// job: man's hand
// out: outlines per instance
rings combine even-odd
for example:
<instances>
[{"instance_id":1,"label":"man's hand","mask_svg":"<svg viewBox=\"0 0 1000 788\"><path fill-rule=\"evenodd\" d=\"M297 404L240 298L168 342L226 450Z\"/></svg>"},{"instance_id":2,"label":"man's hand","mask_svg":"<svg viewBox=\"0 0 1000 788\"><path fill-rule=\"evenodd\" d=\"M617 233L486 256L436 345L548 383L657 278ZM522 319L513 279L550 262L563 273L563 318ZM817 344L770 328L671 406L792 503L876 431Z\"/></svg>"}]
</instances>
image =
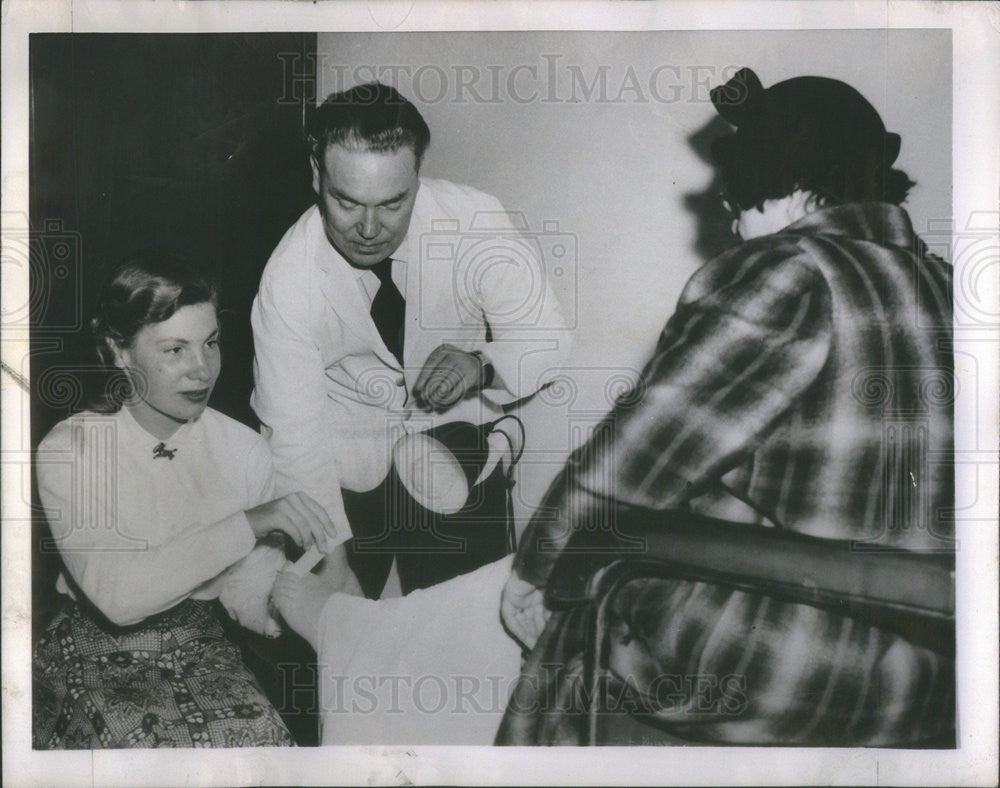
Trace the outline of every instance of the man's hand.
<instances>
[{"instance_id":1,"label":"man's hand","mask_svg":"<svg viewBox=\"0 0 1000 788\"><path fill-rule=\"evenodd\" d=\"M520 578L513 570L502 592L501 603L501 618L508 631L518 639L529 651L534 645L544 628L551 613L544 608L542 591L527 581Z\"/></svg>"},{"instance_id":2,"label":"man's hand","mask_svg":"<svg viewBox=\"0 0 1000 788\"><path fill-rule=\"evenodd\" d=\"M413 388L413 394L418 407L439 412L445 411L470 394L482 388L485 382L487 364L481 354L465 351L448 344L442 344L430 353Z\"/></svg>"}]
</instances>

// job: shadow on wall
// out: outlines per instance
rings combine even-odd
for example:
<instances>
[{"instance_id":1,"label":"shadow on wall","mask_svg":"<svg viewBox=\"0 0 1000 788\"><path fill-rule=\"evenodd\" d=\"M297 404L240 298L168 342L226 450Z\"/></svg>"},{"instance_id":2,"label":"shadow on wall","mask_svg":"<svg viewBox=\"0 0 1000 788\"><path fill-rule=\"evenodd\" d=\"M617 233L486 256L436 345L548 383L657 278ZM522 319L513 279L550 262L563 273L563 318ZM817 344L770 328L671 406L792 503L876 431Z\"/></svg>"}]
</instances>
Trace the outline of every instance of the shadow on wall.
<instances>
[{"instance_id":1,"label":"shadow on wall","mask_svg":"<svg viewBox=\"0 0 1000 788\"><path fill-rule=\"evenodd\" d=\"M618 399L634 397L633 387L646 358L611 367L605 363L596 365L583 363L577 357L559 372L549 388L541 392L517 414L523 418L528 429L528 441L525 454L518 468L518 484L514 491L514 508L519 536L534 513L546 490L562 468L569 455L587 441L594 427L614 406ZM694 219L695 231L692 246L702 265L738 242L731 230L732 216L722 207L721 180L716 174L706 188L684 194L684 206ZM714 167L710 147L713 140L731 131L727 123L717 116L686 138L692 152L701 160ZM656 331L660 330L673 313L675 304L664 304ZM656 335L648 337L651 352Z\"/></svg>"},{"instance_id":2,"label":"shadow on wall","mask_svg":"<svg viewBox=\"0 0 1000 788\"><path fill-rule=\"evenodd\" d=\"M732 216L722 205L721 195L722 187L721 179L716 171L715 175L707 188L701 191L687 193L684 198L685 208L693 214L697 221L696 239L693 247L703 261L707 262L735 243L736 239L731 230ZM712 157L710 148L713 140L730 132L731 128L722 118L716 117L688 137L688 143L699 158L713 167L717 165Z\"/></svg>"}]
</instances>

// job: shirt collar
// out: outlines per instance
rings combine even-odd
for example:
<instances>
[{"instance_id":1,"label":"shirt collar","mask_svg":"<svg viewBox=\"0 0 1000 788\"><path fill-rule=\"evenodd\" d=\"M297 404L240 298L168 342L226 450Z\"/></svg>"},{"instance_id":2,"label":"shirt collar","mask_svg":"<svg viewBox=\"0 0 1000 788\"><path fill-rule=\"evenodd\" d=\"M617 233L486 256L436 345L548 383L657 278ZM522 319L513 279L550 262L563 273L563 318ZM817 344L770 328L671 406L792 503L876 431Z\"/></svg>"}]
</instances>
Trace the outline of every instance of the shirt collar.
<instances>
[{"instance_id":1,"label":"shirt collar","mask_svg":"<svg viewBox=\"0 0 1000 788\"><path fill-rule=\"evenodd\" d=\"M195 426L202 418L183 423L175 433L168 439L161 439L146 430L135 418L128 407L123 405L119 412L125 438L141 446L148 446L151 452L159 443L164 443L168 449L190 442L195 431Z\"/></svg>"},{"instance_id":2,"label":"shirt collar","mask_svg":"<svg viewBox=\"0 0 1000 788\"><path fill-rule=\"evenodd\" d=\"M365 280L376 281L378 276L369 268L359 268L348 265L355 279L360 282ZM392 254L391 258L394 263L399 262L406 263L405 259L399 256L397 252Z\"/></svg>"}]
</instances>

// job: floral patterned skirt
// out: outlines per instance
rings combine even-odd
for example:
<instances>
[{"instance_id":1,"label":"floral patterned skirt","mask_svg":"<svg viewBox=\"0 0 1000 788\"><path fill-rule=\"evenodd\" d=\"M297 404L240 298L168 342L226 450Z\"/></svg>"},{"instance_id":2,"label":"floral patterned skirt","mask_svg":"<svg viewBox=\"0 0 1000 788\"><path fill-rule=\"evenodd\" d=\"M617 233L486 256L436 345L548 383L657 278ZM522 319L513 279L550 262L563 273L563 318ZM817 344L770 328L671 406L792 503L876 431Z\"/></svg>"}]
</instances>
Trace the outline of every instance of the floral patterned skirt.
<instances>
[{"instance_id":1,"label":"floral patterned skirt","mask_svg":"<svg viewBox=\"0 0 1000 788\"><path fill-rule=\"evenodd\" d=\"M68 598L35 647L33 658L33 742L35 749L82 749L148 747L221 747L290 746L294 742L274 706L267 700L250 671L242 663L239 648L224 637L214 603L189 599L170 611L123 630L104 627Z\"/></svg>"}]
</instances>

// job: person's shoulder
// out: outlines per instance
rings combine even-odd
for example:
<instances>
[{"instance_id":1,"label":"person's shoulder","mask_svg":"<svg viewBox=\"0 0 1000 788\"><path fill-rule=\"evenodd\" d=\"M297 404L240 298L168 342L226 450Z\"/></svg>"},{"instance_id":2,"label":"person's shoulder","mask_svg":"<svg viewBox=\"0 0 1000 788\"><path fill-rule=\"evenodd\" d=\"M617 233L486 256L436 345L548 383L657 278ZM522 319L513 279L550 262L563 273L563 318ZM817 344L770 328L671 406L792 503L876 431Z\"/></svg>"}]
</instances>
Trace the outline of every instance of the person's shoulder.
<instances>
[{"instance_id":1,"label":"person's shoulder","mask_svg":"<svg viewBox=\"0 0 1000 788\"><path fill-rule=\"evenodd\" d=\"M262 462L269 466L271 462L271 452L265 438L258 432L239 421L211 408L206 408L199 420L204 436L205 456L208 462L228 467L227 473L243 474L253 467L259 467Z\"/></svg>"},{"instance_id":2,"label":"person's shoulder","mask_svg":"<svg viewBox=\"0 0 1000 788\"><path fill-rule=\"evenodd\" d=\"M39 453L65 451L75 446L78 450L82 450L93 433L104 427L110 428L117 424L120 416L119 412L105 413L87 410L72 415L56 424L39 443L38 449Z\"/></svg>"},{"instance_id":3,"label":"person's shoulder","mask_svg":"<svg viewBox=\"0 0 1000 788\"><path fill-rule=\"evenodd\" d=\"M199 418L203 429L212 437L234 447L240 447L249 448L264 440L260 434L241 422L208 406Z\"/></svg>"},{"instance_id":4,"label":"person's shoulder","mask_svg":"<svg viewBox=\"0 0 1000 788\"><path fill-rule=\"evenodd\" d=\"M823 278L808 249L795 235L777 233L740 242L718 255L696 271L688 281L680 302L696 301L710 294L726 294L732 298L742 300L769 300L779 298L793 299L810 290L822 285Z\"/></svg>"},{"instance_id":5,"label":"person's shoulder","mask_svg":"<svg viewBox=\"0 0 1000 788\"><path fill-rule=\"evenodd\" d=\"M304 212L299 218L285 233L272 252L263 272L263 279L275 280L305 275L307 266L303 264L308 260L310 245L318 227L322 228L318 207L313 205Z\"/></svg>"},{"instance_id":6,"label":"person's shoulder","mask_svg":"<svg viewBox=\"0 0 1000 788\"><path fill-rule=\"evenodd\" d=\"M265 296L260 305L275 309L287 316L307 308L318 273L314 244L320 235L326 243L322 228L322 220L317 207L313 206L305 212L285 234L273 252L262 273L259 285L259 296Z\"/></svg>"},{"instance_id":7,"label":"person's shoulder","mask_svg":"<svg viewBox=\"0 0 1000 788\"><path fill-rule=\"evenodd\" d=\"M714 258L703 267L701 272L716 271L722 274L748 278L773 276L777 271L802 269L803 273L813 268L809 247L798 234L779 232L739 242Z\"/></svg>"},{"instance_id":8,"label":"person's shoulder","mask_svg":"<svg viewBox=\"0 0 1000 788\"><path fill-rule=\"evenodd\" d=\"M436 208L445 210L446 215L461 216L471 211L484 210L503 210L501 203L496 197L471 186L441 179L421 177L421 195L426 202L434 204Z\"/></svg>"}]
</instances>

